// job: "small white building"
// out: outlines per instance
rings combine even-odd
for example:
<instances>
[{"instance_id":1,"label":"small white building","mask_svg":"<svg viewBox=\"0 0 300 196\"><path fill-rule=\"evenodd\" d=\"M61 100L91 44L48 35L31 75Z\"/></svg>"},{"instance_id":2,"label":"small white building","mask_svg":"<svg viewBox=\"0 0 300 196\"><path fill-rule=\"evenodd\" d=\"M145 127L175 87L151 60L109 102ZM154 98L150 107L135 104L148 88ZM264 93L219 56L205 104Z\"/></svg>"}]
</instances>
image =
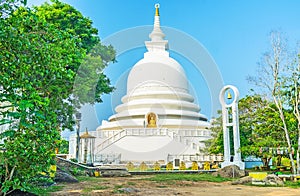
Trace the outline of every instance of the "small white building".
<instances>
[{"instance_id":1,"label":"small white building","mask_svg":"<svg viewBox=\"0 0 300 196\"><path fill-rule=\"evenodd\" d=\"M96 162L113 162L115 157L124 161L171 161L167 158L181 157L184 155L196 155L203 146L201 142L210 138L210 124L205 116L200 113L200 107L194 103L194 97L189 93L188 82L185 72L179 63L169 56L168 47L168 41L163 39L165 36L160 27L159 5L157 3L156 8L153 31L149 35L151 40L145 42L147 50L143 58L132 67L127 80L127 93L122 99L122 103L115 108L116 114L112 115L107 121L103 121L96 131L88 133L96 137L94 150ZM76 140L76 136L75 134L70 137L70 155L75 158Z\"/></svg>"}]
</instances>

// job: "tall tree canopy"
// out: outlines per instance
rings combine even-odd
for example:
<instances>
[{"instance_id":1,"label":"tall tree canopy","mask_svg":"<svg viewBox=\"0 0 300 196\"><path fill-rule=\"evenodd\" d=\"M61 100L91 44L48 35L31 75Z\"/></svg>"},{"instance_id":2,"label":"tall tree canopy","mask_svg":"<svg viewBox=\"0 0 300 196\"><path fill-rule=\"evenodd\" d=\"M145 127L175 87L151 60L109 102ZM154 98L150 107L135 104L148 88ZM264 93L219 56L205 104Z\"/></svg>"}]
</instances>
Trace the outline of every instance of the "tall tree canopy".
<instances>
[{"instance_id":1,"label":"tall tree canopy","mask_svg":"<svg viewBox=\"0 0 300 196\"><path fill-rule=\"evenodd\" d=\"M77 45L80 47L85 49L88 54L92 48L97 44L98 44L100 40L98 36L98 30L92 26L92 21L88 18L83 16L80 12L70 5L61 2L57 0L52 0L51 4L47 3L47 2L40 6L35 7L37 15L41 18L46 20L47 22L53 24L57 28L64 31L77 38Z\"/></svg>"},{"instance_id":2,"label":"tall tree canopy","mask_svg":"<svg viewBox=\"0 0 300 196\"><path fill-rule=\"evenodd\" d=\"M40 6L44 9L32 9L21 7L16 10L15 6L21 1L10 1L4 7L6 16L0 18L0 86L0 126L6 125L4 130L0 134L0 159L0 195L5 194L15 189L28 190L35 177L41 172L48 172L49 167L53 162L53 153L59 142L61 129L70 128L74 125L73 114L77 107L82 103L93 103L101 101L100 94L112 92L112 88L109 83L109 79L101 72L114 57L115 53L112 47L101 45L100 40L96 35L97 31L91 26L92 22L84 17L80 13L70 6L56 1L52 4L47 4ZM84 96L75 95L73 89L74 83L80 69L89 71L93 76L90 81L88 76L85 81L85 89L81 86L76 90ZM49 14L45 10L51 10L52 6L65 17L63 21L69 20L67 28L63 27L63 23L56 23L41 16ZM82 31L76 32L75 27L79 23ZM75 21L72 12L76 13ZM90 49L89 44L94 46Z\"/></svg>"},{"instance_id":3,"label":"tall tree canopy","mask_svg":"<svg viewBox=\"0 0 300 196\"><path fill-rule=\"evenodd\" d=\"M292 152L293 142L292 138L293 131L288 126L289 120L286 111L290 111L290 112L298 122L298 145L297 156L298 174L300 171L300 163L299 159L300 143L300 114L299 110L300 98L300 81L299 74L300 76L299 60L297 52L293 52L289 47L287 40L281 33L277 31L270 32L270 50L265 53L259 63L258 72L256 76L249 77L249 80L257 85L259 91L264 92L269 98L275 106L276 110L274 110L280 117L282 128L282 132L285 137L293 172L296 173L296 168L293 160L294 158Z\"/></svg>"},{"instance_id":4,"label":"tall tree canopy","mask_svg":"<svg viewBox=\"0 0 300 196\"><path fill-rule=\"evenodd\" d=\"M86 55L84 59L74 59L72 63L67 64L67 68L77 73L73 86L71 84L70 88L73 94L73 103L78 107L82 104L88 103L93 104L97 102L102 102L101 95L104 93L110 93L114 88L110 85L110 81L103 72L103 69L107 66L109 62L114 62L116 53L112 46L108 46L102 45L98 36L98 30L92 26L92 22L89 18L85 17L77 10L73 7L65 3L63 3L57 0L52 0L52 4L44 3L43 5L35 7L36 11L35 12L40 18L45 19L48 23L52 24L59 29L69 33L75 40L77 46L85 50Z\"/></svg>"}]
</instances>

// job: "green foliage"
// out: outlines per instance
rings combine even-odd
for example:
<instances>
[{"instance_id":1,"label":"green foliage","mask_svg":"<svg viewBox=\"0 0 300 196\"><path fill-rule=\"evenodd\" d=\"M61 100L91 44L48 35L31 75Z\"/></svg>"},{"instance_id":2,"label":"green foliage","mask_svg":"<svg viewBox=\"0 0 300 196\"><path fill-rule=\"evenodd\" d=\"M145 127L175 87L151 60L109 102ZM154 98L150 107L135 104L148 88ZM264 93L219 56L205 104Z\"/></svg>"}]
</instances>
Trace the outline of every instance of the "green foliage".
<instances>
[{"instance_id":1,"label":"green foliage","mask_svg":"<svg viewBox=\"0 0 300 196\"><path fill-rule=\"evenodd\" d=\"M233 179L229 178L225 178L213 176L210 174L185 174L174 173L170 174L158 174L152 177L144 179L147 180L159 182L178 181L192 181L196 182L200 181L217 182L221 182L230 181Z\"/></svg>"},{"instance_id":2,"label":"green foliage","mask_svg":"<svg viewBox=\"0 0 300 196\"><path fill-rule=\"evenodd\" d=\"M127 185L133 186L137 184L134 182L129 181L128 183L127 181Z\"/></svg>"},{"instance_id":3,"label":"green foliage","mask_svg":"<svg viewBox=\"0 0 300 196\"><path fill-rule=\"evenodd\" d=\"M282 122L279 116L274 105L261 97L260 95L249 95L239 101L239 114L240 136L241 148L242 156L245 157L250 155L254 155L258 157L265 158L269 160L273 154L268 151L261 151L260 149L263 147L271 147L275 148L279 146L287 146L286 141L284 137L282 137ZM220 116L216 118L212 125L212 132L213 138L206 143L208 147L208 151L215 154L219 153L223 153L223 140L222 121L221 112L219 112ZM288 126L293 140L296 141L296 128L296 121L290 113L290 111L285 111L285 117L288 122Z\"/></svg>"},{"instance_id":4,"label":"green foliage","mask_svg":"<svg viewBox=\"0 0 300 196\"><path fill-rule=\"evenodd\" d=\"M291 163L289 159L284 157L283 157L281 161L281 165L284 166L289 166L290 168L291 164Z\"/></svg>"},{"instance_id":5,"label":"green foliage","mask_svg":"<svg viewBox=\"0 0 300 196\"><path fill-rule=\"evenodd\" d=\"M300 181L299 180L295 182L293 181L286 181L285 184L286 187L295 188L299 188L300 186Z\"/></svg>"},{"instance_id":6,"label":"green foliage","mask_svg":"<svg viewBox=\"0 0 300 196\"><path fill-rule=\"evenodd\" d=\"M50 185L54 183L53 179L49 178L45 175L40 174L36 176L31 179L31 183L32 181L31 185L36 186L45 186Z\"/></svg>"},{"instance_id":7,"label":"green foliage","mask_svg":"<svg viewBox=\"0 0 300 196\"><path fill-rule=\"evenodd\" d=\"M7 110L1 110L1 115L3 118L11 121L7 130L0 135L0 139L4 139L4 143L0 146L6 150L0 153L3 158L1 168L1 192L6 192L12 189L28 189L31 178L41 172L47 172L51 164L53 164L53 156L54 150L57 145L55 141L60 139L60 135L59 126L57 118L56 107L51 108L52 104L57 103L63 99L68 97L69 93L64 90L63 86L72 80L71 79L75 74L65 69L65 65L74 57L73 53L81 55L81 49L76 47L73 39L66 33L58 30L52 25L46 23L38 18L36 14L25 8L20 8L9 17L5 19L0 20L1 31L0 38L0 46L1 66L0 70L2 90L0 93L0 102L5 102L11 107Z\"/></svg>"},{"instance_id":8,"label":"green foliage","mask_svg":"<svg viewBox=\"0 0 300 196\"><path fill-rule=\"evenodd\" d=\"M78 162L76 158L71 158L70 161L77 163Z\"/></svg>"},{"instance_id":9,"label":"green foliage","mask_svg":"<svg viewBox=\"0 0 300 196\"><path fill-rule=\"evenodd\" d=\"M254 120L256 117L258 109L262 107L263 103L261 98L257 95L253 95L255 96L247 96L239 101L239 116L240 134L240 138L241 146L247 146L254 142L249 138L251 138L253 127ZM224 149L223 148L223 137L222 112L218 110L218 114L219 116L215 119L214 120L213 119L211 131L212 129L212 139L208 140L206 143L209 152L214 154L223 153ZM232 145L231 147L231 151L233 152ZM231 141L232 139L232 133L231 135Z\"/></svg>"},{"instance_id":10,"label":"green foliage","mask_svg":"<svg viewBox=\"0 0 300 196\"><path fill-rule=\"evenodd\" d=\"M211 133L212 138L205 141L204 141L206 148L205 146L204 152L208 152L212 154L217 154L222 153L224 152L223 143L223 135L222 120L221 111L218 111L218 117L212 120Z\"/></svg>"},{"instance_id":11,"label":"green foliage","mask_svg":"<svg viewBox=\"0 0 300 196\"><path fill-rule=\"evenodd\" d=\"M74 95L78 98L79 103L89 103L102 102L101 97L102 94L106 94L111 92L114 88L110 86L110 81L103 72L106 65L100 62L104 61L103 60L100 55L93 56L92 54L88 54L83 61L81 65L77 71L77 75L74 82L73 91ZM104 47L100 43L95 47Z\"/></svg>"},{"instance_id":12,"label":"green foliage","mask_svg":"<svg viewBox=\"0 0 300 196\"><path fill-rule=\"evenodd\" d=\"M59 151L57 151L61 154L68 154L69 150L69 141L62 139L59 141Z\"/></svg>"},{"instance_id":13,"label":"green foliage","mask_svg":"<svg viewBox=\"0 0 300 196\"><path fill-rule=\"evenodd\" d=\"M113 193L117 194L121 194L126 192L120 188L123 188L123 185L115 185L114 188Z\"/></svg>"},{"instance_id":14,"label":"green foliage","mask_svg":"<svg viewBox=\"0 0 300 196\"><path fill-rule=\"evenodd\" d=\"M246 146L242 146L241 151L245 156L250 155L254 155L263 159L265 165L266 167L271 157L275 154L270 150L262 150L262 148L269 148L286 147L287 145L285 137L282 137L282 122L279 115L276 111L274 104L268 103L265 100L266 105L259 108L257 110L252 118L253 119L251 123L252 127L252 132L249 138L250 142ZM291 139L295 141L295 136L293 136L295 131L295 123L289 123L287 124L291 137L292 135ZM288 121L292 122L291 118L294 116L291 116L289 111L284 111L285 118L288 123Z\"/></svg>"},{"instance_id":15,"label":"green foliage","mask_svg":"<svg viewBox=\"0 0 300 196\"><path fill-rule=\"evenodd\" d=\"M94 46L100 44L98 37L93 35L98 32L91 26L91 22L69 6L56 1L50 5L45 4L42 9L33 10L21 7L17 9L16 5L21 1L11 1L3 4L6 16L0 18L0 85L0 109L1 125L7 125L4 132L0 133L0 140L4 141L0 146L0 195L15 189L30 190L33 178L43 172L48 173L50 165L54 163L54 150L61 144L60 130L67 128L72 129L74 123L73 114L79 103L100 101L100 98L94 99L96 95L109 92L113 89L109 85L109 80L101 72L108 62L115 58L112 47L100 46L102 51L109 49L104 55L106 60L99 59L100 54L94 56L100 61L96 70L100 73L99 80L94 75L92 79L97 81L95 86L86 90L82 89L83 95L95 87L97 91L92 100L72 96L76 73L87 52L92 50L88 45ZM53 14L49 9L53 7L61 14L60 19L50 20ZM76 24L80 22L80 31L72 25L73 14L76 14Z\"/></svg>"},{"instance_id":16,"label":"green foliage","mask_svg":"<svg viewBox=\"0 0 300 196\"><path fill-rule=\"evenodd\" d=\"M83 16L80 12L70 5L61 2L57 0L52 0L52 3L50 4L46 2L40 6L35 7L37 11L37 15L41 18L45 19L48 23L53 24L57 28L65 32L67 32L74 37L80 38L75 42L79 48L84 48L87 53L97 44L99 43L98 30L92 26L92 20Z\"/></svg>"},{"instance_id":17,"label":"green foliage","mask_svg":"<svg viewBox=\"0 0 300 196\"><path fill-rule=\"evenodd\" d=\"M282 134L285 138L287 146L289 150L288 154L291 161L293 174L299 173L300 169L299 158L297 165L298 165L297 172L293 159L292 149L294 145L298 147L297 151L298 157L300 150L300 112L299 108L300 102L299 83L300 85L300 75L299 50L290 52L286 41L281 32L275 31L270 32L270 50L264 53L259 64L259 74L253 77L249 77L250 81L255 83L261 90L265 91L265 95L271 99L275 109L273 112L277 114L280 118L280 129L282 129ZM298 123L291 127L290 123L292 118ZM294 140L296 136L298 139ZM296 127L297 133L295 130Z\"/></svg>"},{"instance_id":18,"label":"green foliage","mask_svg":"<svg viewBox=\"0 0 300 196\"><path fill-rule=\"evenodd\" d=\"M34 187L30 190L30 194L31 193L38 195L50 195L50 193L55 192L57 192L63 190L64 186L58 185L54 185L56 186L42 187Z\"/></svg>"},{"instance_id":19,"label":"green foliage","mask_svg":"<svg viewBox=\"0 0 300 196\"><path fill-rule=\"evenodd\" d=\"M103 72L103 69L107 66L109 62L114 62L116 53L112 46L105 46L100 43L100 39L97 34L98 30L92 26L92 22L89 18L85 17L77 10L73 7L57 0L52 0L52 4L46 3L36 8L36 12L38 16L45 19L49 23L64 31L68 32L72 37L76 38L75 42L78 47L85 49L86 55L83 61L79 60L75 60L67 65L67 68L77 73L74 83L71 87L74 98L73 102L76 106L87 103L93 104L97 102L102 102L101 95L112 92L114 88L110 85L110 81Z\"/></svg>"},{"instance_id":20,"label":"green foliage","mask_svg":"<svg viewBox=\"0 0 300 196\"><path fill-rule=\"evenodd\" d=\"M86 174L84 170L80 168L76 167L73 167L68 170L70 171L72 175L77 176L82 176Z\"/></svg>"}]
</instances>

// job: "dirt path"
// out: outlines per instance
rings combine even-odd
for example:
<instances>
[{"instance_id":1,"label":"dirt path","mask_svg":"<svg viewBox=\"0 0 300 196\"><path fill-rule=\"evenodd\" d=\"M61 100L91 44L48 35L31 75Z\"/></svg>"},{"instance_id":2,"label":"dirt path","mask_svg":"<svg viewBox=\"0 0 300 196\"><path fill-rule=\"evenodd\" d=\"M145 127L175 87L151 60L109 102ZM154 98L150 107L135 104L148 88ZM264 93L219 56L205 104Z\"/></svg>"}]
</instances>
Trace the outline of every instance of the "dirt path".
<instances>
[{"instance_id":1,"label":"dirt path","mask_svg":"<svg viewBox=\"0 0 300 196\"><path fill-rule=\"evenodd\" d=\"M209 182L174 181L160 182L155 182L142 179L150 176L132 176L134 177L120 178L94 178L91 182L84 181L79 183L69 184L64 184L63 190L58 192L52 193L52 195L123 195L168 195L179 195L220 196L218 195L225 196L300 196L300 189L295 189L283 187L259 187L239 185L231 185L230 182L217 183ZM59 187L62 184L58 184Z\"/></svg>"}]
</instances>

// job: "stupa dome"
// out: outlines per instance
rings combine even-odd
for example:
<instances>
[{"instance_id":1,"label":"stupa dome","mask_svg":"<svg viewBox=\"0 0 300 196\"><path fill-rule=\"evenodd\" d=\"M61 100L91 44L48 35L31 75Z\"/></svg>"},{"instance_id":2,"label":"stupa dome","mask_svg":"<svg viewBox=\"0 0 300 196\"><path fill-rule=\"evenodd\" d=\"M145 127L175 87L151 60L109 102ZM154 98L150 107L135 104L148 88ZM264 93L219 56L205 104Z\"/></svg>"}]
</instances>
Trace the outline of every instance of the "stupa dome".
<instances>
[{"instance_id":1,"label":"stupa dome","mask_svg":"<svg viewBox=\"0 0 300 196\"><path fill-rule=\"evenodd\" d=\"M144 85L153 86L158 86L171 88L176 91L188 92L188 82L184 71L180 64L172 58L168 56L162 55L158 53L146 54L144 58L134 65L128 77L127 86L127 93L129 94L136 88ZM144 90L149 90L148 88Z\"/></svg>"}]
</instances>

